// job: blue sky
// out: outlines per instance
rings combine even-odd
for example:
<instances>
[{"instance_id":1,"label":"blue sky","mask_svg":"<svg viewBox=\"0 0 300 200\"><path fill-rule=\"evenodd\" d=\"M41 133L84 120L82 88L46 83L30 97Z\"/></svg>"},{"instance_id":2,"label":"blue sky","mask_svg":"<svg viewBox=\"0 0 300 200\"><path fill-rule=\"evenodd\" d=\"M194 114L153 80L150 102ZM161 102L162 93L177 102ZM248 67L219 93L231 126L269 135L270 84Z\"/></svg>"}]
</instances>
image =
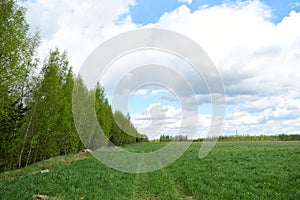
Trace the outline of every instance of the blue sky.
<instances>
[{"instance_id":1,"label":"blue sky","mask_svg":"<svg viewBox=\"0 0 300 200\"><path fill-rule=\"evenodd\" d=\"M78 0L28 0L23 3L27 8L26 17L32 31L40 30L41 36L41 44L37 54L41 59L45 58L51 48L57 47L68 52L68 56L75 73L79 73L81 67L85 60L96 47L112 37L121 33L147 27L161 28L178 32L193 40L205 50L215 64L223 80L226 93L226 114L223 129L221 134L226 135L235 134L235 129L241 134L267 134L300 133L300 70L300 1L290 0L257 0L253 1L207 0L93 0L86 1ZM180 126L181 103L192 104L187 96L182 97L185 102L178 102L172 93L167 90L163 91L151 86L147 88L141 88L136 91L131 91L132 95L128 104L128 109L135 125L142 128L148 124L147 120L152 112L154 125L153 130L157 130L163 123L166 127L165 132L176 132ZM191 83L197 89L196 94L199 112L192 112L188 115L191 119L199 117L199 136L205 136L205 132L210 127L212 109L209 95L202 90L204 86ZM129 59L118 65L119 69L112 70L105 77L107 81L104 85L109 99L113 93L113 86L120 77L120 71L130 78L130 66L142 59L145 64L152 60L151 55L145 54ZM168 74L149 74L139 73L138 77L150 79L159 76L170 82L174 82L174 78ZM180 59L169 59L166 55L162 55L165 64L172 66L181 66ZM184 93L181 85L177 85L172 91L178 95ZM181 128L187 130L193 124L188 124ZM193 73L186 70L187 77L192 77Z\"/></svg>"},{"instance_id":2,"label":"blue sky","mask_svg":"<svg viewBox=\"0 0 300 200\"><path fill-rule=\"evenodd\" d=\"M191 4L185 2L174 0L138 0L136 5L130 7L130 15L135 23L144 25L149 23L153 23L157 22L162 15L167 12L170 12L182 5L187 5L190 9L193 12L201 7L205 5L212 7L217 5L221 5L224 2L234 2L236 1L212 0L193 0ZM291 0L264 0L260 1L264 3L271 8L273 12L272 21L276 23L281 22L282 18L288 15L291 10L300 11L300 5L297 5L297 1L299 4L299 1Z\"/></svg>"}]
</instances>

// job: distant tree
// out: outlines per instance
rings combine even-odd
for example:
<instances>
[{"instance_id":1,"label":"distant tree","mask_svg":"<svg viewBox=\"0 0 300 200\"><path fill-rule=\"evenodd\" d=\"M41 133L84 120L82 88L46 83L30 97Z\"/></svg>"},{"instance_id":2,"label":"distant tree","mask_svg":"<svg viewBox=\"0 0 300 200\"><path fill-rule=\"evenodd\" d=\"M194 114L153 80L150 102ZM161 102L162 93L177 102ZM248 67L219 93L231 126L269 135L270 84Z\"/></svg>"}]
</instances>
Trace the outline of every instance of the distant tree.
<instances>
[{"instance_id":1,"label":"distant tree","mask_svg":"<svg viewBox=\"0 0 300 200\"><path fill-rule=\"evenodd\" d=\"M145 142L149 142L148 136L145 134L141 134L140 136L136 138L136 142L139 143Z\"/></svg>"},{"instance_id":2,"label":"distant tree","mask_svg":"<svg viewBox=\"0 0 300 200\"><path fill-rule=\"evenodd\" d=\"M125 116L121 111L116 111L114 114L114 119L113 126L111 132L111 141L116 145L124 145L134 143L139 139L136 138L140 138L143 137L138 132L130 121L129 115Z\"/></svg>"},{"instance_id":3,"label":"distant tree","mask_svg":"<svg viewBox=\"0 0 300 200\"><path fill-rule=\"evenodd\" d=\"M188 137L187 136L179 135L175 135L174 137L169 135L161 135L159 140L161 141L159 142L167 142L174 141L181 142L188 141Z\"/></svg>"}]
</instances>

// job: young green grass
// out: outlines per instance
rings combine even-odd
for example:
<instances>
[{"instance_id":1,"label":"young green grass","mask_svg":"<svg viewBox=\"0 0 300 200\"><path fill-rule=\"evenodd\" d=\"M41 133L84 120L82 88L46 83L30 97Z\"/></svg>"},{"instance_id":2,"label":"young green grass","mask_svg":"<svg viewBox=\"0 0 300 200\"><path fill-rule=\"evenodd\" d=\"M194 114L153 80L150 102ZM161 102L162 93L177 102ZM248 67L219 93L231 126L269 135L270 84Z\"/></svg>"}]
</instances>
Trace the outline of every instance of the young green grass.
<instances>
[{"instance_id":1,"label":"young green grass","mask_svg":"<svg viewBox=\"0 0 300 200\"><path fill-rule=\"evenodd\" d=\"M87 153L54 158L34 164L22 169L6 172L0 174L0 199L33 199L33 195L39 194L46 195L52 199L76 199L80 200L99 199L135 199L139 200L168 199L281 199L300 199L300 142L219 142L209 155L202 159L197 158L201 143L193 143L183 156L169 166L155 172L139 174L131 174L117 171L104 165ZM128 151L141 152L149 152L162 148L166 143L145 143L127 146ZM49 173L39 174L33 173L45 169L50 169Z\"/></svg>"}]
</instances>

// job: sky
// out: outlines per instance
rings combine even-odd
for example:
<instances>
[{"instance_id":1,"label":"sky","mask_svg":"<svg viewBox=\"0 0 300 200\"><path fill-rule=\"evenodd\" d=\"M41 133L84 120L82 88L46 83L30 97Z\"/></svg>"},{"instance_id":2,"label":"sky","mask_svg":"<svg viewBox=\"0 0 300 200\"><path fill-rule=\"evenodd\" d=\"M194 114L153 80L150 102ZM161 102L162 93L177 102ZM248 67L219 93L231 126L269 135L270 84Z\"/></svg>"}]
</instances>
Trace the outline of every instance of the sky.
<instances>
[{"instance_id":1,"label":"sky","mask_svg":"<svg viewBox=\"0 0 300 200\"><path fill-rule=\"evenodd\" d=\"M261 0L247 1L224 0L115 0L28 0L23 3L27 10L26 18L33 32L37 30L41 33L41 44L37 54L41 58L45 58L51 48L57 47L62 50L66 50L75 73L78 73L85 60L92 51L103 42L112 37L124 32L144 28L160 28L175 31L190 38L202 47L213 61L223 80L226 97L225 118L221 135L232 135L237 133L241 135L280 134L300 134L300 5L300 1L290 0ZM130 92L131 96L128 104L128 108L132 121L139 131L146 134L151 138L157 138L161 134L176 134L180 128L188 132L194 124L182 124L182 104L198 107L198 111L188 113L191 123L196 117L198 121L198 131L195 137L205 137L211 123L212 113L212 103L210 97L202 83L190 83L196 88L195 95L197 99L197 105L191 101L191 96L185 95L180 84L175 84L173 90L162 85L143 85ZM103 82L110 102L114 84L119 70L126 72L129 64L149 62L159 56L154 52L143 52L142 56L137 53L125 58L120 59ZM163 64L180 68L186 64L181 60L164 54ZM142 71L138 71L140 78L157 78L158 74L146 74ZM174 81L174 77L161 73L161 77L168 82ZM186 77L191 77L194 72L187 70L183 72Z\"/></svg>"}]
</instances>

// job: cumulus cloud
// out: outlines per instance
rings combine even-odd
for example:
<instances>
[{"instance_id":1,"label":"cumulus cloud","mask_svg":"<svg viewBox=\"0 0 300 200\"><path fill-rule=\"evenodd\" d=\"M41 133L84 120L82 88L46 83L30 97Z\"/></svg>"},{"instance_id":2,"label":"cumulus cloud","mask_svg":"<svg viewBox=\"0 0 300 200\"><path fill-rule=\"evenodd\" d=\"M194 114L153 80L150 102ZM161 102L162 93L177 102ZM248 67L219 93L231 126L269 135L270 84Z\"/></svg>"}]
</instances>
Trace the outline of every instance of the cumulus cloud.
<instances>
[{"instance_id":1,"label":"cumulus cloud","mask_svg":"<svg viewBox=\"0 0 300 200\"><path fill-rule=\"evenodd\" d=\"M207 132L211 123L211 119L210 115L200 114L197 112L193 112L185 110L182 110L182 108L175 109L172 105L162 105L160 102L151 104L141 113L133 114L131 117L133 123L137 128L139 132L146 134L152 139L157 137L162 134L173 135L179 134L186 135L190 138L207 137ZM183 114L186 116L184 120L182 118Z\"/></svg>"},{"instance_id":2,"label":"cumulus cloud","mask_svg":"<svg viewBox=\"0 0 300 200\"><path fill-rule=\"evenodd\" d=\"M227 106L227 112L223 134L234 134L237 129L241 134L280 133L299 133L300 113L299 103L300 85L300 75L299 71L300 61L300 13L292 11L277 24L272 22L272 10L260 1L238 1L234 3L225 2L221 5L211 7L203 6L193 12L185 4L170 12L164 13L157 23L147 25L144 27L157 27L176 31L189 37L199 44L213 60L223 79L226 92ZM128 15L130 6L137 4L134 0L117 0L113 2L102 0L90 0L86 1L74 0L39 0L25 2L28 8L27 17L30 24L41 29L42 39L40 54L45 55L51 47L57 46L68 51L71 63L77 72L83 61L96 46L106 39L119 33L138 28L139 26L133 23ZM113 70L105 79L110 80L120 80L125 72L124 81L127 77L128 88L135 83L128 80L165 79L165 83L170 83L174 92L181 97L184 104L194 107L195 102L191 100L191 95L187 95L184 85L166 71L154 74L148 74L143 71L133 74L127 73L134 65L149 62L155 64L153 57L147 53L126 59L119 66L120 70ZM153 118L152 124L155 130L160 130L159 126L167 127L171 130L177 130L179 125L178 110L157 104L149 105L144 112L134 114L133 119L138 126L144 127L148 123L151 109ZM162 56L156 62L174 67L184 76L183 80L187 80L196 87L195 94L199 105L212 102L203 80L197 81L200 77L194 77L194 72L179 59L166 56ZM201 121L206 122L198 126L206 130L210 123L210 116L200 115ZM136 94L154 94L156 90L136 90ZM108 86L108 94L118 82ZM191 5L192 0L181 0ZM194 114L189 114L191 118L197 118ZM290 8L294 8L300 5L294 4ZM165 95L165 99L172 98ZM164 113L163 117L158 114ZM130 94L133 91L126 91Z\"/></svg>"},{"instance_id":3,"label":"cumulus cloud","mask_svg":"<svg viewBox=\"0 0 300 200\"><path fill-rule=\"evenodd\" d=\"M263 134L286 133L296 133L299 131L300 105L300 100L285 96L274 96L276 97L262 98L253 97L251 102L236 104L230 108L236 109L225 116L226 118L224 128L224 132L233 134L237 129L239 134Z\"/></svg>"},{"instance_id":4,"label":"cumulus cloud","mask_svg":"<svg viewBox=\"0 0 300 200\"><path fill-rule=\"evenodd\" d=\"M165 13L160 19L158 23L151 26L175 30L188 36L200 44L206 51L213 60L221 74L223 79L226 92L229 113L227 116L223 133L231 134L235 133L231 126L244 128L244 134L257 134L269 132L277 133L284 132L295 132L299 131L299 127L295 126L287 127L284 122L292 120L297 120L297 116L300 116L300 110L288 103L285 104L283 108L280 108L283 102L294 102L300 91L300 75L299 71L300 61L300 28L296 25L300 23L300 14L293 11L279 23L275 25L271 20L272 15L272 10L259 1L248 1L230 4L226 3L220 6L208 7L203 7L193 13L184 5L169 13ZM263 115L269 113L267 118ZM273 128L269 129L272 123Z\"/></svg>"},{"instance_id":5,"label":"cumulus cloud","mask_svg":"<svg viewBox=\"0 0 300 200\"><path fill-rule=\"evenodd\" d=\"M78 0L31 0L23 2L27 10L27 19L30 24L33 32L37 29L41 32L42 39L39 53L41 57L45 57L49 53L49 49L57 47L63 50L67 50L69 54L69 59L75 70L77 72L88 55L103 41L121 32L129 30L135 29L136 25L132 23L130 17L125 15L129 13L129 6L135 5L135 0L118 0L114 1L100 0L88 0L84 1Z\"/></svg>"},{"instance_id":6,"label":"cumulus cloud","mask_svg":"<svg viewBox=\"0 0 300 200\"><path fill-rule=\"evenodd\" d=\"M168 134L175 134L179 132L181 121L181 109L176 109L170 105L162 106L160 102L157 103L154 103L149 105L144 111L145 112L135 114L131 116L133 124L137 127L137 128L139 132L146 134L151 137L154 138L163 133Z\"/></svg>"}]
</instances>

